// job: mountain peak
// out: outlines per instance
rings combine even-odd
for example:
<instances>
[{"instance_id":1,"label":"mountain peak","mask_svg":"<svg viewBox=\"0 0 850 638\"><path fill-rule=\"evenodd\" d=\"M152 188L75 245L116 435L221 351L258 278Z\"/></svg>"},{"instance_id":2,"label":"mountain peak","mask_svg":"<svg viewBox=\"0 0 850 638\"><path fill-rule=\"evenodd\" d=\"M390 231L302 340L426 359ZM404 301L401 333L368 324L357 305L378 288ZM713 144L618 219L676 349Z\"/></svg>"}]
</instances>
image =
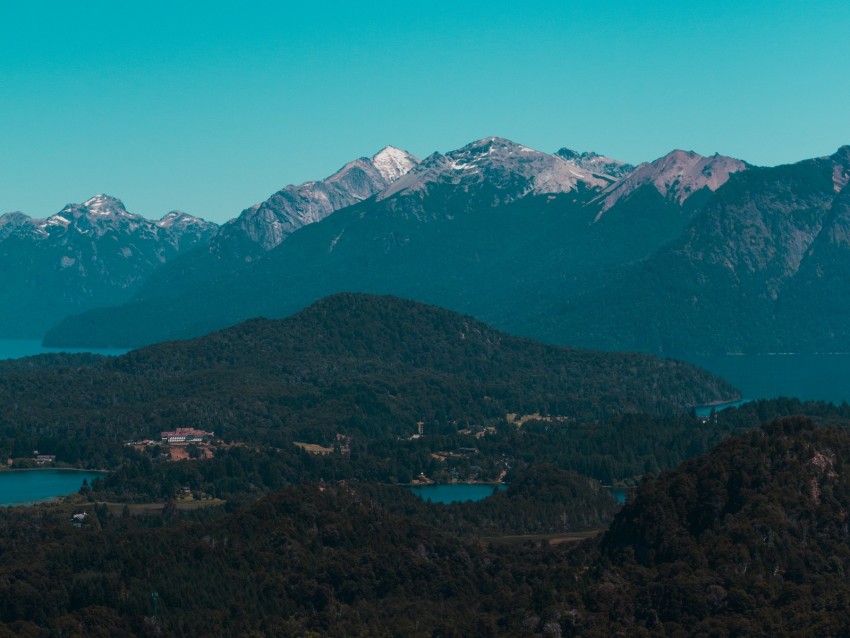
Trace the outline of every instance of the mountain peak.
<instances>
[{"instance_id":1,"label":"mountain peak","mask_svg":"<svg viewBox=\"0 0 850 638\"><path fill-rule=\"evenodd\" d=\"M468 192L486 182L495 187L500 193L494 197L501 203L509 203L530 194L538 195L570 192L579 189L579 184L587 188L602 190L612 182L613 178L603 179L560 157L542 152L501 137L491 136L474 141L444 155L436 153L428 157L406 175L399 179L378 196L379 201L400 194L425 193L435 184L452 184L460 187Z\"/></svg>"},{"instance_id":2,"label":"mountain peak","mask_svg":"<svg viewBox=\"0 0 850 638\"><path fill-rule=\"evenodd\" d=\"M417 158L405 151L392 146L386 146L371 158L371 162L388 183L393 182L408 172L419 163Z\"/></svg>"},{"instance_id":3,"label":"mountain peak","mask_svg":"<svg viewBox=\"0 0 850 638\"><path fill-rule=\"evenodd\" d=\"M88 212L94 215L115 215L113 214L126 215L128 213L122 201L114 197L103 194L98 194L83 202L82 207L88 209Z\"/></svg>"},{"instance_id":4,"label":"mountain peak","mask_svg":"<svg viewBox=\"0 0 850 638\"><path fill-rule=\"evenodd\" d=\"M556 151L555 155L560 157L565 160L574 164L580 168L590 171L596 174L607 175L616 178L622 178L634 170L635 166L620 161L591 151L580 152L565 147Z\"/></svg>"},{"instance_id":5,"label":"mountain peak","mask_svg":"<svg viewBox=\"0 0 850 638\"><path fill-rule=\"evenodd\" d=\"M597 219L620 199L630 194L645 185L653 185L663 197L673 199L681 205L693 194L706 187L714 191L724 184L732 173L747 169L749 165L741 160L717 154L710 156L703 156L693 151L677 149L652 162L641 164L626 177L610 187L600 197L604 198L602 208Z\"/></svg>"},{"instance_id":6,"label":"mountain peak","mask_svg":"<svg viewBox=\"0 0 850 638\"><path fill-rule=\"evenodd\" d=\"M197 224L204 226L215 227L216 225L183 211L173 210L164 215L161 219L155 222L156 226L163 228L170 228L176 226L187 226Z\"/></svg>"},{"instance_id":7,"label":"mountain peak","mask_svg":"<svg viewBox=\"0 0 850 638\"><path fill-rule=\"evenodd\" d=\"M31 221L31 217L20 211L14 211L12 212L8 212L0 215L0 226L11 224L17 225Z\"/></svg>"},{"instance_id":8,"label":"mountain peak","mask_svg":"<svg viewBox=\"0 0 850 638\"><path fill-rule=\"evenodd\" d=\"M4 239L14 232L19 228L31 223L32 219L27 215L18 211L10 212L0 215L0 239Z\"/></svg>"}]
</instances>

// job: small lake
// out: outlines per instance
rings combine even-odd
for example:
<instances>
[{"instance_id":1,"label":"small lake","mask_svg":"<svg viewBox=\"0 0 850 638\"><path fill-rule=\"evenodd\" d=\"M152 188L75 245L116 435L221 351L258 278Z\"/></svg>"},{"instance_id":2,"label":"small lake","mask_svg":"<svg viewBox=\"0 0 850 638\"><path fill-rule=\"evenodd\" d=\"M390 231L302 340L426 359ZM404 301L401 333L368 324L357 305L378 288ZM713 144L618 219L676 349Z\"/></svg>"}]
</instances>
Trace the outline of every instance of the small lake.
<instances>
[{"instance_id":1,"label":"small lake","mask_svg":"<svg viewBox=\"0 0 850 638\"><path fill-rule=\"evenodd\" d=\"M35 355L66 352L67 353L89 353L113 356L124 354L129 351L126 349L101 349L79 348L49 348L41 347L41 340L23 339L0 339L0 360L9 359L15 359Z\"/></svg>"},{"instance_id":2,"label":"small lake","mask_svg":"<svg viewBox=\"0 0 850 638\"><path fill-rule=\"evenodd\" d=\"M706 417L710 416L712 410L718 411L718 412L724 409L732 407L738 407L750 401L749 399L743 399L738 401L728 402L711 405L697 406L694 409L695 415L699 417Z\"/></svg>"},{"instance_id":3,"label":"small lake","mask_svg":"<svg viewBox=\"0 0 850 638\"><path fill-rule=\"evenodd\" d=\"M628 494L627 490L620 488L608 488L611 494L618 504L625 504L627 500Z\"/></svg>"},{"instance_id":4,"label":"small lake","mask_svg":"<svg viewBox=\"0 0 850 638\"><path fill-rule=\"evenodd\" d=\"M507 485L457 483L453 484L430 485L424 486L412 486L408 488L415 494L427 502L446 504L457 502L478 501L490 496L497 490L507 490Z\"/></svg>"},{"instance_id":5,"label":"small lake","mask_svg":"<svg viewBox=\"0 0 850 638\"><path fill-rule=\"evenodd\" d=\"M850 399L850 353L832 354L779 354L690 356L682 358L724 378L741 390L743 396L751 400L775 398L780 396L795 397L804 400L822 400L839 404Z\"/></svg>"},{"instance_id":6,"label":"small lake","mask_svg":"<svg viewBox=\"0 0 850 638\"><path fill-rule=\"evenodd\" d=\"M85 479L90 483L96 478L104 476L102 472L72 470L12 470L0 472L0 506L4 506L20 504L28 504L70 494L79 491Z\"/></svg>"}]
</instances>

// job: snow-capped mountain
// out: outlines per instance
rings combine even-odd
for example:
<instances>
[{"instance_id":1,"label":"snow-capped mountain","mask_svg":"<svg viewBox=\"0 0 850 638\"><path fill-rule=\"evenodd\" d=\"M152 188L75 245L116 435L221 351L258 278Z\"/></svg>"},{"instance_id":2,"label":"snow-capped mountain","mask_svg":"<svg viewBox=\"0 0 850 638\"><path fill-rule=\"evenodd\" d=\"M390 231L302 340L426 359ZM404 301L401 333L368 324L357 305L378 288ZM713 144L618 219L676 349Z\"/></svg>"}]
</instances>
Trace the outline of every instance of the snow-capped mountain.
<instances>
[{"instance_id":1,"label":"snow-capped mountain","mask_svg":"<svg viewBox=\"0 0 850 638\"><path fill-rule=\"evenodd\" d=\"M239 216L222 227L221 234L225 237L239 230L264 250L269 250L280 244L287 236L302 226L319 221L335 211L371 197L405 174L418 164L418 159L405 151L388 146L370 158L364 157L348 163L332 175L322 180L287 186L266 200L243 211Z\"/></svg>"},{"instance_id":2,"label":"snow-capped mountain","mask_svg":"<svg viewBox=\"0 0 850 638\"><path fill-rule=\"evenodd\" d=\"M186 233L199 240L209 237L218 225L179 211L172 211L158 221L150 220L138 214L129 213L120 199L99 193L81 204L68 204L58 213L43 219L34 219L20 212L8 213L0 217L0 240L16 232L30 235L34 238L57 241L69 233L95 238L99 238L108 233L156 237L160 240L176 247Z\"/></svg>"},{"instance_id":3,"label":"snow-capped mountain","mask_svg":"<svg viewBox=\"0 0 850 638\"><path fill-rule=\"evenodd\" d=\"M377 196L379 201L398 195L427 194L433 187L448 185L474 196L480 185L486 185L486 197L492 198L492 205L510 203L528 195L565 193L582 189L603 190L616 179L612 177L593 173L572 160L538 151L503 138L489 137L474 142L444 155L437 153L431 155Z\"/></svg>"},{"instance_id":4,"label":"snow-capped mountain","mask_svg":"<svg viewBox=\"0 0 850 638\"><path fill-rule=\"evenodd\" d=\"M112 343L139 343L195 334L251 316L281 316L324 294L344 290L383 292L424 300L498 319L520 314L566 288L572 294L613 269L639 258L680 230L680 218L635 226L631 215L615 228L590 224L599 208L590 202L617 178L600 172L596 161L592 171L579 163L593 158L564 159L499 137L487 137L445 154L436 153L417 164L390 148L371 159L355 160L326 180L288 188L224 226L207 250L196 250L154 274L134 303L112 315L111 308L72 318L47 336L51 343L62 343L68 334L86 333L87 321L109 323ZM274 231L275 225L289 233L277 247L267 251L253 238ZM326 205L342 192L351 203L323 216L313 214L316 202ZM386 174L391 176L408 171L370 198ZM293 219L303 226L289 234ZM268 246L282 238L272 235ZM401 168L387 173L387 165Z\"/></svg>"},{"instance_id":5,"label":"snow-capped mountain","mask_svg":"<svg viewBox=\"0 0 850 638\"><path fill-rule=\"evenodd\" d=\"M393 182L410 171L418 164L418 160L405 151L396 148L391 146L387 146L371 158L371 163L380 173L388 184Z\"/></svg>"},{"instance_id":6,"label":"snow-capped mountain","mask_svg":"<svg viewBox=\"0 0 850 638\"><path fill-rule=\"evenodd\" d=\"M651 184L663 197L672 199L681 205L695 193L705 188L715 191L726 182L731 174L749 168L747 163L737 159L717 154L706 157L691 151L675 150L652 162L642 163L622 179L609 187L601 196L602 204L600 215L612 207L619 201L644 186Z\"/></svg>"},{"instance_id":7,"label":"snow-capped mountain","mask_svg":"<svg viewBox=\"0 0 850 638\"><path fill-rule=\"evenodd\" d=\"M300 228L320 221L336 211L372 197L419 163L410 153L388 145L372 157L363 157L350 162L325 179L286 186L263 202L243 210L239 216L223 224L208 242L199 244L197 249L186 253L172 263L154 273L139 293L142 298L161 295L163 291L182 291L192 289L209 281L227 276L262 258Z\"/></svg>"},{"instance_id":8,"label":"snow-capped mountain","mask_svg":"<svg viewBox=\"0 0 850 638\"><path fill-rule=\"evenodd\" d=\"M0 300L5 310L0 317L0 334L16 336L39 336L44 329L65 315L92 307L123 301L131 297L152 272L181 253L209 240L216 229L216 225L184 213L173 212L156 221L128 212L120 200L100 193L81 204L69 204L58 213L43 219L34 219L20 212L8 213L0 217L0 266L4 275L0 293Z\"/></svg>"}]
</instances>

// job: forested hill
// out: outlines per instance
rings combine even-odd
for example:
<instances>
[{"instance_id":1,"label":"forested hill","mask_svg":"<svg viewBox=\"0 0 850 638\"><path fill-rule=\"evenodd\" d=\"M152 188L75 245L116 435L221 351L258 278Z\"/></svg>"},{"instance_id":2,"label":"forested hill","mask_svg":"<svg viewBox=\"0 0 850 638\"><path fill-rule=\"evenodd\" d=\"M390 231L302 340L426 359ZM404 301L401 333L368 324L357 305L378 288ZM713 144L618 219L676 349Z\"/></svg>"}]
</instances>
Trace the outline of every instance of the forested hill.
<instances>
[{"instance_id":1,"label":"forested hill","mask_svg":"<svg viewBox=\"0 0 850 638\"><path fill-rule=\"evenodd\" d=\"M637 354L612 354L550 346L503 334L471 318L423 304L390 297L342 294L323 299L293 317L281 320L258 319L191 341L160 344L110 359L54 358L49 366L39 359L0 365L0 422L20 433L34 428L59 440L154 436L162 429L177 426L204 426L229 440L280 441L280 435L318 436L342 432L370 437L413 433L419 420L430 434L455 432L460 424L481 424L514 413L603 419L625 413L670 414L685 406L735 397L736 391L727 382L690 365Z\"/></svg>"},{"instance_id":2,"label":"forested hill","mask_svg":"<svg viewBox=\"0 0 850 638\"><path fill-rule=\"evenodd\" d=\"M492 545L461 532L467 527L486 529L497 502L431 509L403 492L383 503L390 490L348 481L289 487L229 513L221 510L181 514L167 508L149 519L110 515L105 506L84 503L0 510L0 555L0 636L260 635L501 636L796 636L845 636L850 617L848 532L850 436L845 428L815 427L810 420L796 417L776 421L644 482L604 535L571 549L565 544L548 547ZM577 481L549 467L526 474L506 496L532 517L558 503ZM71 513L85 509L90 514L80 529L71 526ZM158 616L154 623L151 595L159 594Z\"/></svg>"},{"instance_id":3,"label":"forested hill","mask_svg":"<svg viewBox=\"0 0 850 638\"><path fill-rule=\"evenodd\" d=\"M774 421L740 438L731 438L709 453L645 483L617 517L603 539L596 569L585 601L595 619L611 634L639 635L841 636L850 624L850 589L846 575L850 569L848 514L850 510L850 478L845 470L850 459L850 436L845 428L815 427L812 420L796 417Z\"/></svg>"}]
</instances>

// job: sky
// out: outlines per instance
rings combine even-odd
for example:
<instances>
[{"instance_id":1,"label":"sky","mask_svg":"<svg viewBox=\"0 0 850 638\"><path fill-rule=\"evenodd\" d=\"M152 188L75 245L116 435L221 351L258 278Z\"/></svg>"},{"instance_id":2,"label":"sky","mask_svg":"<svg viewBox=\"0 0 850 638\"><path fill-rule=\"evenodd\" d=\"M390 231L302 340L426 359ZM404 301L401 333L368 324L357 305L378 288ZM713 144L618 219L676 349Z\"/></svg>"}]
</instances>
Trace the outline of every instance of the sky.
<instances>
[{"instance_id":1,"label":"sky","mask_svg":"<svg viewBox=\"0 0 850 638\"><path fill-rule=\"evenodd\" d=\"M695 3L662 1L528 2L475 1L262 3L258 2L37 2L0 2L0 213L18 210L42 218L100 192L121 198L129 210L155 219L176 208L221 223L288 184L326 177L353 158L372 155L389 143L421 157L450 150L495 134L550 153L564 146L598 152L633 163L655 159L675 148L735 156L758 165L774 165L829 154L850 141L850 2L720 1Z\"/></svg>"}]
</instances>

